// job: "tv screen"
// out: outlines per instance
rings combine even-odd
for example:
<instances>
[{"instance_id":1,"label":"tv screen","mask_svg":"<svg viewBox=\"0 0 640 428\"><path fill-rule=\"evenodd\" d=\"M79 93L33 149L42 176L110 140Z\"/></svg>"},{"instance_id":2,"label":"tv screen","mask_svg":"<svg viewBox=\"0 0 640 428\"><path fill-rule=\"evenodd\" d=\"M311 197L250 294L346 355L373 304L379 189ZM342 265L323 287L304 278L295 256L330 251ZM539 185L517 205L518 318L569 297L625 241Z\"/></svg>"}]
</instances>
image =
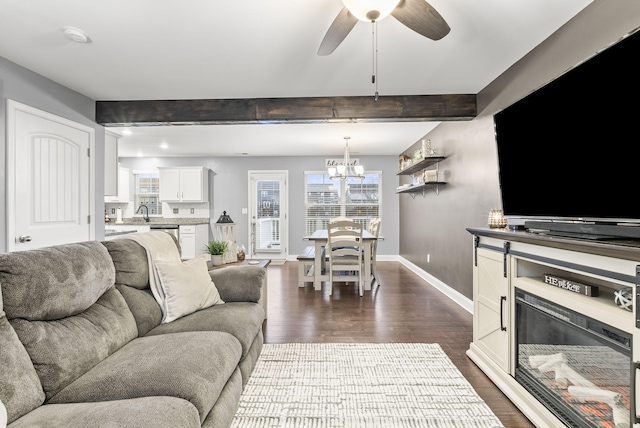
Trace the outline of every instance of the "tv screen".
<instances>
[{"instance_id":1,"label":"tv screen","mask_svg":"<svg viewBox=\"0 0 640 428\"><path fill-rule=\"evenodd\" d=\"M503 210L506 216L542 219L561 219L621 222L640 222L640 70L635 66L640 50L640 32L636 32L577 66L541 88L494 115Z\"/></svg>"}]
</instances>

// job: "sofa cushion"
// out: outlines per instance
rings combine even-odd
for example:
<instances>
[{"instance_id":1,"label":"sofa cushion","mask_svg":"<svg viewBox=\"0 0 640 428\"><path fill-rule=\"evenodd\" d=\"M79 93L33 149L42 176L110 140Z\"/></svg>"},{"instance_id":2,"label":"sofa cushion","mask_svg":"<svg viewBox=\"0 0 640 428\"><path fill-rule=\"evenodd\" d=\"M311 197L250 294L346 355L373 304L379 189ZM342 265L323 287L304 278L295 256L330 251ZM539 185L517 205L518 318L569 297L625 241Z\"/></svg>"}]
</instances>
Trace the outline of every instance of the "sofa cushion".
<instances>
[{"instance_id":1,"label":"sofa cushion","mask_svg":"<svg viewBox=\"0 0 640 428\"><path fill-rule=\"evenodd\" d=\"M241 355L241 346L233 336L222 332L189 332L138 338L132 341L94 367L51 399L49 404L118 400L150 396L168 396L184 398L192 403L198 410L201 423L216 403L232 374L236 371Z\"/></svg>"},{"instance_id":2,"label":"sofa cushion","mask_svg":"<svg viewBox=\"0 0 640 428\"><path fill-rule=\"evenodd\" d=\"M80 313L95 303L102 294L114 284L115 270L111 258L103 245L95 241L89 241L46 248L0 254L0 283L3 289L4 310L8 319L21 318L28 320L54 320Z\"/></svg>"},{"instance_id":3,"label":"sofa cushion","mask_svg":"<svg viewBox=\"0 0 640 428\"><path fill-rule=\"evenodd\" d=\"M44 405L15 422L10 428L31 428L35 427L52 428L86 427L97 428L151 428L166 427L197 428L201 426L197 409L189 402L180 398L168 397L144 397L135 399L85 403L60 404Z\"/></svg>"},{"instance_id":4,"label":"sofa cushion","mask_svg":"<svg viewBox=\"0 0 640 428\"><path fill-rule=\"evenodd\" d=\"M117 284L116 288L121 292L135 319L138 330L138 336L145 336L149 331L160 324L162 320L162 310L148 288L143 290L122 284Z\"/></svg>"},{"instance_id":5,"label":"sofa cushion","mask_svg":"<svg viewBox=\"0 0 640 428\"><path fill-rule=\"evenodd\" d=\"M7 418L9 423L38 407L45 401L45 395L33 365L25 349L0 308L0 399L7 408Z\"/></svg>"},{"instance_id":6,"label":"sofa cushion","mask_svg":"<svg viewBox=\"0 0 640 428\"><path fill-rule=\"evenodd\" d=\"M267 280L267 273L265 268L257 266L245 265L247 266L233 266L222 269L216 269L209 272L210 275L217 287L221 297L226 302L259 302L261 297L262 289Z\"/></svg>"},{"instance_id":7,"label":"sofa cushion","mask_svg":"<svg viewBox=\"0 0 640 428\"><path fill-rule=\"evenodd\" d=\"M233 302L215 306L198 311L169 323L162 324L148 332L147 336L190 331L219 331L228 333L237 338L242 347L242 360L245 357L257 335L261 330L264 319L264 310L260 304L245 302Z\"/></svg>"},{"instance_id":8,"label":"sofa cushion","mask_svg":"<svg viewBox=\"0 0 640 428\"><path fill-rule=\"evenodd\" d=\"M163 323L171 322L183 316L204 308L225 303L220 297L216 287L208 273L207 265L204 258L198 257L181 262L164 262L156 261L155 266L164 296Z\"/></svg>"},{"instance_id":9,"label":"sofa cushion","mask_svg":"<svg viewBox=\"0 0 640 428\"><path fill-rule=\"evenodd\" d=\"M124 284L135 288L142 289L149 287L149 276L148 263L146 251L141 245L131 239L117 239L102 242L108 251L113 261L115 269L115 282L118 284Z\"/></svg>"},{"instance_id":10,"label":"sofa cushion","mask_svg":"<svg viewBox=\"0 0 640 428\"><path fill-rule=\"evenodd\" d=\"M118 290L114 286L100 297L96 303L82 313L53 321L31 321L19 318L10 321L33 362L47 397L49 398L138 335L135 321L124 299Z\"/></svg>"}]
</instances>

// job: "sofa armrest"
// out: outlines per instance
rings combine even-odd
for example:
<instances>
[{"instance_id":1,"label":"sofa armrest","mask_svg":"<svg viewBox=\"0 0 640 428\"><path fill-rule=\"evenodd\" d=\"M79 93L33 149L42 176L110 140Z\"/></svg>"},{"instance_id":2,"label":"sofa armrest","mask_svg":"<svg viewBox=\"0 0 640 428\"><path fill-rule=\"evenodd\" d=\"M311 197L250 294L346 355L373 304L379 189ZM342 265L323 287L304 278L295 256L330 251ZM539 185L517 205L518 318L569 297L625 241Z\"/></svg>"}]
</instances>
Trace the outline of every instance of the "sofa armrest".
<instances>
[{"instance_id":1,"label":"sofa armrest","mask_svg":"<svg viewBox=\"0 0 640 428\"><path fill-rule=\"evenodd\" d=\"M259 303L263 288L266 285L267 277L266 269L258 266L233 266L229 267L208 271L222 298L226 302L250 302Z\"/></svg>"}]
</instances>

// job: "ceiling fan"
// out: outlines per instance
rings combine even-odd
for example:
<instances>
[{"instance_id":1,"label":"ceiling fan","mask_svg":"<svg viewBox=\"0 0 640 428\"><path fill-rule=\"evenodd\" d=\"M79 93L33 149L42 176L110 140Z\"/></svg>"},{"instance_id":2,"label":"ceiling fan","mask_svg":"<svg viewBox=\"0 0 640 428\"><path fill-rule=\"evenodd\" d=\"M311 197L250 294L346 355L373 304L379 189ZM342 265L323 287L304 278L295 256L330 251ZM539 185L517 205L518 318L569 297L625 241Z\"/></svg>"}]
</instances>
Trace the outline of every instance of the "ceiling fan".
<instances>
[{"instance_id":1,"label":"ceiling fan","mask_svg":"<svg viewBox=\"0 0 640 428\"><path fill-rule=\"evenodd\" d=\"M323 56L331 54L341 43L360 20L367 22L375 22L386 17L390 14L404 25L425 37L438 41L449 33L450 27L443 18L430 4L423 0L342 0L344 6L329 28L318 50L318 55Z\"/></svg>"}]
</instances>

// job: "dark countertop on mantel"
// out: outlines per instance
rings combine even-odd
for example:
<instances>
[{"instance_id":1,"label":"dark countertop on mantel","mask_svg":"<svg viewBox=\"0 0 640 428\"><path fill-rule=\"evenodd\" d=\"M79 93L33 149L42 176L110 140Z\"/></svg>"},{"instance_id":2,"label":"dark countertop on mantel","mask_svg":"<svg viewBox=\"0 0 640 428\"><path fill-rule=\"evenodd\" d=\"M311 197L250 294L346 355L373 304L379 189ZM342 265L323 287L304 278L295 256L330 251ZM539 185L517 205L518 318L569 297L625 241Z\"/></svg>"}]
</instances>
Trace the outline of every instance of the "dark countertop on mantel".
<instances>
[{"instance_id":1,"label":"dark countertop on mantel","mask_svg":"<svg viewBox=\"0 0 640 428\"><path fill-rule=\"evenodd\" d=\"M525 243L563 249L567 250L631 260L640 262L640 240L616 240L612 239L602 240L598 240L574 238L563 237L540 233L534 233L523 229L493 228L470 228L465 229L470 233L474 235Z\"/></svg>"},{"instance_id":2,"label":"dark countertop on mantel","mask_svg":"<svg viewBox=\"0 0 640 428\"><path fill-rule=\"evenodd\" d=\"M116 223L115 219L105 223L105 227L128 225L176 225L186 225L209 224L211 219L207 218L172 218L150 217L150 222L145 222L143 218L139 217L135 217L133 218L123 218L123 223Z\"/></svg>"}]
</instances>

